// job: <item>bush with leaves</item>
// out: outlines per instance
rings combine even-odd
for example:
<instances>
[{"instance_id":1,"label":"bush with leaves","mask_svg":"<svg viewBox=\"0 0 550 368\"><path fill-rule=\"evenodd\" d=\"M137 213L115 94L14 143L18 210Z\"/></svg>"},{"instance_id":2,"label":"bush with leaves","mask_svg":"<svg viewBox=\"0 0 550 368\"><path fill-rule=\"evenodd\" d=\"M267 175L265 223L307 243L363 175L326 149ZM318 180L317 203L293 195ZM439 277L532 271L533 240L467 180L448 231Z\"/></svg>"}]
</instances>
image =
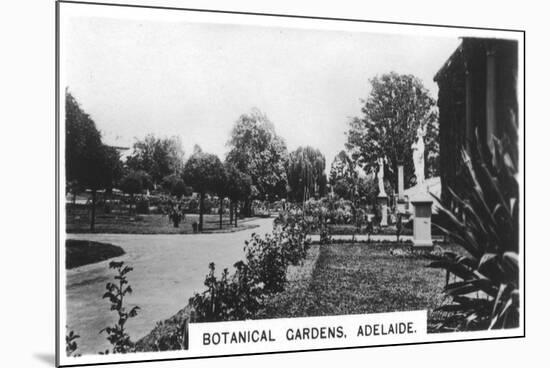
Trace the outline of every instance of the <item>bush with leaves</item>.
<instances>
[{"instance_id":1,"label":"bush with leaves","mask_svg":"<svg viewBox=\"0 0 550 368\"><path fill-rule=\"evenodd\" d=\"M205 281L206 290L201 293L197 293L189 300L194 310L194 320L197 322L209 322L235 320L242 320L252 318L261 306L261 302L263 295L261 286L255 283L250 273L250 268L244 262L240 261L235 264L235 272L230 276L226 267L223 271L219 279L215 276L215 263L209 263L209 272Z\"/></svg>"},{"instance_id":2,"label":"bush with leaves","mask_svg":"<svg viewBox=\"0 0 550 368\"><path fill-rule=\"evenodd\" d=\"M453 201L450 207L441 206L441 214L442 224L436 224L452 241L464 248L468 255L462 255L449 252L431 255L432 263L428 266L444 269L456 279L445 287L445 293L452 299L452 303L440 307L443 317L434 329L440 331L473 330L511 328L519 326L519 265L518 261L519 243L519 186L515 177L517 171L512 159L500 141L494 140L493 151L489 154L479 143L474 158L463 149L462 156L465 182L458 188L448 188Z\"/></svg>"},{"instance_id":3,"label":"bush with leaves","mask_svg":"<svg viewBox=\"0 0 550 368\"><path fill-rule=\"evenodd\" d=\"M78 345L76 341L76 339L80 338L80 336L76 334L75 334L73 330L71 330L67 336L66 334L66 354L69 358L70 356L77 357L81 355L79 354L75 354L76 350L78 349Z\"/></svg>"},{"instance_id":4,"label":"bush with leaves","mask_svg":"<svg viewBox=\"0 0 550 368\"><path fill-rule=\"evenodd\" d=\"M126 275L134 269L128 266L124 266L124 262L119 262L113 261L109 263L109 268L117 270L117 275L113 278L117 281L114 283L108 282L106 285L107 292L103 295L103 298L108 298L111 304L111 310L117 312L118 317L118 321L115 325L107 327L101 330L100 333L105 331L108 335L107 338L113 346L112 353L125 353L134 351L134 344L125 330L125 325L128 319L135 317L139 309L139 306L134 306L128 312L124 304L124 297L128 294L132 294L132 289L128 282Z\"/></svg>"},{"instance_id":5,"label":"bush with leaves","mask_svg":"<svg viewBox=\"0 0 550 368\"><path fill-rule=\"evenodd\" d=\"M262 307L263 300L268 296L283 290L286 282L286 271L289 264L296 265L305 258L310 242L306 237L307 233L307 223L296 214L288 215L283 220L279 219L275 224L273 232L264 236L253 234L250 240L245 242L245 260L236 263L234 273L230 275L225 268L218 279L215 274L215 266L213 262L209 266L210 271L205 280L206 291L197 293L189 300L195 312L195 322L206 322L249 319L254 317Z\"/></svg>"}]
</instances>

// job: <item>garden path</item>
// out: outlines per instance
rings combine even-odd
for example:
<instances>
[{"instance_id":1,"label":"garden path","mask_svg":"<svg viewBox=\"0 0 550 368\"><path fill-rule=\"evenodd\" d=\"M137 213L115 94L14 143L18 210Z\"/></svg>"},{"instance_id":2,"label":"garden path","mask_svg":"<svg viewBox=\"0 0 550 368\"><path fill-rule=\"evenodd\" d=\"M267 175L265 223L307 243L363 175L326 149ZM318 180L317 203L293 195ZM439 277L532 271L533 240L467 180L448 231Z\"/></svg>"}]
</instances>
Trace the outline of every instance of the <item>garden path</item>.
<instances>
[{"instance_id":1,"label":"garden path","mask_svg":"<svg viewBox=\"0 0 550 368\"><path fill-rule=\"evenodd\" d=\"M262 234L271 232L273 218L251 220L249 224L256 224L260 227L232 233L168 235L108 234L66 234L69 239L82 239L114 244L122 247L127 254L115 259L135 268L127 276L134 293L125 297L125 305L129 307L137 305L141 308L138 315L127 323L127 330L132 339L136 341L152 330L156 322L168 318L185 306L194 292L204 290L204 278L208 272L208 263L214 262L219 273L224 267L231 268L235 262L243 258L244 241L250 238L252 233ZM107 299L102 299L106 283L113 280L114 272L108 268L109 260L83 266L66 271L67 322L68 330L74 330L80 337L77 341L79 354L92 354L110 348L104 334L98 334L101 329L114 323L116 313L109 310L109 303Z\"/></svg>"}]
</instances>

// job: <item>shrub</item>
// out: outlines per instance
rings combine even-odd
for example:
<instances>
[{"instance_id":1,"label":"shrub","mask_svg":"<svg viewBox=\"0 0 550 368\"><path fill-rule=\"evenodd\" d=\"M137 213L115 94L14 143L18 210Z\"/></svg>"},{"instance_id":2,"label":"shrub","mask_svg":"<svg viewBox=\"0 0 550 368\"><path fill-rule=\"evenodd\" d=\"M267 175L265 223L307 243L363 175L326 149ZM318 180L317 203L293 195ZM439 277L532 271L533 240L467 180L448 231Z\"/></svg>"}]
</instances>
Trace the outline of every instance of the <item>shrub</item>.
<instances>
[{"instance_id":1,"label":"shrub","mask_svg":"<svg viewBox=\"0 0 550 368\"><path fill-rule=\"evenodd\" d=\"M188 340L189 318L185 316L177 315L170 319L170 324L163 322L158 322L155 327L154 332L159 331L160 333L155 335L151 346L145 348L142 342L138 349L140 351L161 351L184 350L188 350ZM139 341L136 345L140 345Z\"/></svg>"},{"instance_id":2,"label":"shrub","mask_svg":"<svg viewBox=\"0 0 550 368\"><path fill-rule=\"evenodd\" d=\"M250 274L250 268L243 262L238 262L235 264L236 272L230 277L228 270L224 269L219 280L215 275L215 267L214 263L209 263L209 273L206 278L205 283L207 290L200 294L196 293L191 299L190 302L195 312L195 321L200 322L209 322L247 319L255 315L261 304L262 294L259 285L254 282Z\"/></svg>"},{"instance_id":3,"label":"shrub","mask_svg":"<svg viewBox=\"0 0 550 368\"><path fill-rule=\"evenodd\" d=\"M107 291L102 298L108 298L111 304L111 310L117 312L118 316L118 322L113 326L106 327L100 331L100 333L104 331L108 334L107 338L113 346L112 353L123 353L132 352L134 348L134 343L130 340L130 336L126 332L124 328L127 321L137 315L139 307L134 305L128 312L124 304L124 296L128 294L132 293L132 289L127 280L126 275L134 269L128 266L124 266L124 262L117 262L113 261L109 263L109 267L116 270L117 274L114 278L118 283L107 282L106 287Z\"/></svg>"},{"instance_id":4,"label":"shrub","mask_svg":"<svg viewBox=\"0 0 550 368\"><path fill-rule=\"evenodd\" d=\"M67 336L66 334L66 354L68 357L72 356L76 357L81 355L79 354L75 354L75 352L78 348L77 344L76 339L80 338L80 336L76 334L71 330Z\"/></svg>"},{"instance_id":5,"label":"shrub","mask_svg":"<svg viewBox=\"0 0 550 368\"><path fill-rule=\"evenodd\" d=\"M250 240L245 242L245 260L236 263L234 273L230 275L226 268L218 279L215 275L215 266L213 262L209 266L209 272L205 281L206 290L202 293L196 293L189 301L195 311L196 321L205 322L248 319L254 317L262 306L263 301L266 296L282 291L286 282L286 271L289 264L297 265L305 258L310 242L306 237L308 224L298 214L286 214L275 222L273 233L262 236L253 233Z\"/></svg>"},{"instance_id":6,"label":"shrub","mask_svg":"<svg viewBox=\"0 0 550 368\"><path fill-rule=\"evenodd\" d=\"M455 281L446 285L445 292L452 299L452 303L438 308L447 314L435 328L442 331L455 330L474 330L518 327L519 323L519 267L518 262L519 240L519 187L515 177L516 170L511 159L500 142L495 140L494 152L484 155L479 145L476 159L472 159L466 151L462 151L465 182L460 197L453 188L449 190L452 197L452 208L442 207L441 212L445 225L439 225L442 231L453 241L460 245L469 254L465 256L449 252L440 255L432 254L430 267L442 268L455 277Z\"/></svg>"}]
</instances>

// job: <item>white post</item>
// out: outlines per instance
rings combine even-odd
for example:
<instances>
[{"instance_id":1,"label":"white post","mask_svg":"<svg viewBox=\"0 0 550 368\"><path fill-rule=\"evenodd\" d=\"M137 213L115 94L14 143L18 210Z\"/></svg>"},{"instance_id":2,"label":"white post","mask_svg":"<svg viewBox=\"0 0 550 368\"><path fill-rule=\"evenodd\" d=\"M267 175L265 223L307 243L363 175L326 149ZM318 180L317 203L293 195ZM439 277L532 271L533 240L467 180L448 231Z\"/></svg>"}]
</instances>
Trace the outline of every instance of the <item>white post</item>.
<instances>
[{"instance_id":1,"label":"white post","mask_svg":"<svg viewBox=\"0 0 550 368\"><path fill-rule=\"evenodd\" d=\"M380 210L381 221L380 222L380 226L388 226L388 211L387 207L388 203L388 197L384 195L384 196L379 195L378 197L378 201Z\"/></svg>"},{"instance_id":2,"label":"white post","mask_svg":"<svg viewBox=\"0 0 550 368\"><path fill-rule=\"evenodd\" d=\"M426 194L410 200L414 207L413 234L413 239L414 247L423 248L431 248L433 244L431 233L431 226L432 204L433 202L426 192Z\"/></svg>"}]
</instances>

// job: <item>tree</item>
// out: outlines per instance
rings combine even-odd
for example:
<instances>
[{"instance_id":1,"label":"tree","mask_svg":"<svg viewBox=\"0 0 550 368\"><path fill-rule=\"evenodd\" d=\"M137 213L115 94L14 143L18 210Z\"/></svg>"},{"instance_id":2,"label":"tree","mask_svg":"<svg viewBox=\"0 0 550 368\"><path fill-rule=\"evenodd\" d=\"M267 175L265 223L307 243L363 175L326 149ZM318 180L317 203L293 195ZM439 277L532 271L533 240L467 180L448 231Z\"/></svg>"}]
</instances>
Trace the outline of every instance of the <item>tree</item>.
<instances>
[{"instance_id":1,"label":"tree","mask_svg":"<svg viewBox=\"0 0 550 368\"><path fill-rule=\"evenodd\" d=\"M188 188L185 183L181 175L175 174L171 174L162 179L162 187L166 193L170 194L174 196L179 200L180 200L182 196L190 194Z\"/></svg>"},{"instance_id":2,"label":"tree","mask_svg":"<svg viewBox=\"0 0 550 368\"><path fill-rule=\"evenodd\" d=\"M183 173L185 181L191 185L194 191L199 193L200 197L199 214L199 231L202 231L203 227L204 198L206 193L214 193L218 190L223 179L223 173L224 169L223 165L217 156L215 155L198 151L191 156L185 165Z\"/></svg>"},{"instance_id":3,"label":"tree","mask_svg":"<svg viewBox=\"0 0 550 368\"><path fill-rule=\"evenodd\" d=\"M227 161L234 165L240 171L250 176L253 184L252 193L256 193L261 198L274 198L285 194L287 181L286 173L287 149L284 140L276 134L274 126L263 113L254 108L250 113L241 115L234 125L228 145L230 150L227 156ZM245 209L248 215L250 211L250 199L247 199Z\"/></svg>"},{"instance_id":4,"label":"tree","mask_svg":"<svg viewBox=\"0 0 550 368\"><path fill-rule=\"evenodd\" d=\"M290 190L290 195L294 200L306 202L312 196L318 196L324 193L326 182L325 168L326 164L324 155L317 149L307 146L305 147L300 147L296 150L290 153L288 162L287 177L288 183Z\"/></svg>"},{"instance_id":5,"label":"tree","mask_svg":"<svg viewBox=\"0 0 550 368\"><path fill-rule=\"evenodd\" d=\"M130 170L122 179L119 186L121 190L125 193L130 195L131 199L131 203L135 205L135 195L143 193L147 189L148 189L153 185L149 176L145 171L141 170L136 171ZM130 204L130 213L132 208Z\"/></svg>"},{"instance_id":6,"label":"tree","mask_svg":"<svg viewBox=\"0 0 550 368\"><path fill-rule=\"evenodd\" d=\"M329 176L329 180L331 185L335 185L339 181L343 179L348 182L353 180L357 175L355 164L346 152L347 151L342 150L335 156L332 163Z\"/></svg>"},{"instance_id":7,"label":"tree","mask_svg":"<svg viewBox=\"0 0 550 368\"><path fill-rule=\"evenodd\" d=\"M222 169L218 172L218 176L217 180L215 184L215 192L218 196L218 200L219 204L218 208L219 218L219 225L220 231L223 227L223 203L224 199L227 194L227 176L224 165L222 165Z\"/></svg>"},{"instance_id":8,"label":"tree","mask_svg":"<svg viewBox=\"0 0 550 368\"><path fill-rule=\"evenodd\" d=\"M168 138L156 138L153 134L149 134L142 140L138 140L134 143L132 155L127 158L127 166L134 171L142 170L149 174L155 187L160 184L165 177L172 174L181 175L183 168L183 159L184 153L180 138L176 136Z\"/></svg>"},{"instance_id":9,"label":"tree","mask_svg":"<svg viewBox=\"0 0 550 368\"><path fill-rule=\"evenodd\" d=\"M101 135L96 127L95 123L88 114L84 112L77 101L67 89L65 95L65 126L66 136L65 142L66 148L65 152L66 174L66 180L69 182L74 180L78 182L88 169L82 164L91 148L97 149L101 144Z\"/></svg>"},{"instance_id":10,"label":"tree","mask_svg":"<svg viewBox=\"0 0 550 368\"><path fill-rule=\"evenodd\" d=\"M78 184L72 188L80 187L90 190L92 196L91 207L90 230L94 232L97 198L97 192L102 189L111 190L121 175L122 167L118 150L103 144L101 140L101 135L94 122L88 114L84 112L76 100L67 90L66 95L65 117L66 131L66 181Z\"/></svg>"},{"instance_id":11,"label":"tree","mask_svg":"<svg viewBox=\"0 0 550 368\"><path fill-rule=\"evenodd\" d=\"M353 118L350 122L346 147L352 154L352 159L368 173L378 169L378 158L387 158L384 177L388 179L395 191L397 187L397 166L401 161L404 165L404 182L407 187L415 183L411 144L417 140L417 131L420 126L426 131L425 142L426 174L431 175L438 175L438 130L437 113L435 101L419 79L412 75L402 75L392 72L370 80L372 89L362 108L363 116Z\"/></svg>"},{"instance_id":12,"label":"tree","mask_svg":"<svg viewBox=\"0 0 550 368\"><path fill-rule=\"evenodd\" d=\"M250 197L252 182L250 176L238 170L236 166L227 161L225 162L226 184L226 194L230 201L230 222L233 223L233 217L234 219L234 226L237 227L237 210L239 201L242 201Z\"/></svg>"}]
</instances>

